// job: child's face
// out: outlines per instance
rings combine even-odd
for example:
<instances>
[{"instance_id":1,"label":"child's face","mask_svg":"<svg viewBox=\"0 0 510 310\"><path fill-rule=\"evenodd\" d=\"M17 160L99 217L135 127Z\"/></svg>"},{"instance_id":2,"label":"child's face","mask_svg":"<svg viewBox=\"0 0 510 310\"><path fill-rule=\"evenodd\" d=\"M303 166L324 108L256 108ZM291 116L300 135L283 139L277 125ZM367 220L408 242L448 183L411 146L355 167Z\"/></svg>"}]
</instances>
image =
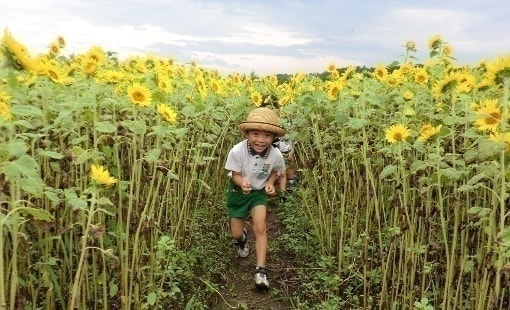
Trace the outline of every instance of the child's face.
<instances>
[{"instance_id":1,"label":"child's face","mask_svg":"<svg viewBox=\"0 0 510 310\"><path fill-rule=\"evenodd\" d=\"M272 143L275 137L275 134L271 132L260 130L250 130L246 133L246 137L252 148L257 152L262 152L268 148Z\"/></svg>"}]
</instances>

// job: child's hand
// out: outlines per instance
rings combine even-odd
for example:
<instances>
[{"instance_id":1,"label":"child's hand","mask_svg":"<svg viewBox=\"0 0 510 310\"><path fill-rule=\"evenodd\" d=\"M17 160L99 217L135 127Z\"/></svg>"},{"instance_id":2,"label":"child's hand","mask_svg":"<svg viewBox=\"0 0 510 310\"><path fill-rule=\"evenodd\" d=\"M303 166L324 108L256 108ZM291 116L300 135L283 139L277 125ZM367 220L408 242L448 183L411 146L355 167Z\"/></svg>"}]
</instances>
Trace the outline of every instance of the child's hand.
<instances>
[{"instance_id":1,"label":"child's hand","mask_svg":"<svg viewBox=\"0 0 510 310\"><path fill-rule=\"evenodd\" d=\"M242 183L241 187L243 194L249 194L251 191L251 185L249 180L245 179L244 179Z\"/></svg>"},{"instance_id":2,"label":"child's hand","mask_svg":"<svg viewBox=\"0 0 510 310\"><path fill-rule=\"evenodd\" d=\"M275 194L275 189L274 184L266 183L265 188L265 190L268 195L272 195Z\"/></svg>"}]
</instances>

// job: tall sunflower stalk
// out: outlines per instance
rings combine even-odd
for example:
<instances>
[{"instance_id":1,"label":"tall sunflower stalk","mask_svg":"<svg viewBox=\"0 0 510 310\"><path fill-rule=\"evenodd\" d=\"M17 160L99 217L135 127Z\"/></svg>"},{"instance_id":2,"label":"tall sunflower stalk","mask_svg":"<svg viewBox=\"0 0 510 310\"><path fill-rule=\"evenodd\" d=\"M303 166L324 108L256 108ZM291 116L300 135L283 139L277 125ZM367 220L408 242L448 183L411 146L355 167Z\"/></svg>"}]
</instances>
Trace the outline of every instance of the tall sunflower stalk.
<instances>
[{"instance_id":1,"label":"tall sunflower stalk","mask_svg":"<svg viewBox=\"0 0 510 310\"><path fill-rule=\"evenodd\" d=\"M504 149L500 151L500 168L501 176L500 174L501 183L500 187L499 212L500 215L498 227L498 232L502 232L505 230L506 208L505 204L506 198L506 177L505 158L505 154L506 150ZM502 118L501 122L500 127L501 132L505 132L506 128L506 124L508 117L508 107L509 101L508 101L510 90L510 78L506 77L503 81L503 88ZM499 251L498 252L498 257L496 267L496 272L495 295L496 300L498 300L500 295L501 287L501 283L502 271L504 264L505 259L504 254Z\"/></svg>"}]
</instances>

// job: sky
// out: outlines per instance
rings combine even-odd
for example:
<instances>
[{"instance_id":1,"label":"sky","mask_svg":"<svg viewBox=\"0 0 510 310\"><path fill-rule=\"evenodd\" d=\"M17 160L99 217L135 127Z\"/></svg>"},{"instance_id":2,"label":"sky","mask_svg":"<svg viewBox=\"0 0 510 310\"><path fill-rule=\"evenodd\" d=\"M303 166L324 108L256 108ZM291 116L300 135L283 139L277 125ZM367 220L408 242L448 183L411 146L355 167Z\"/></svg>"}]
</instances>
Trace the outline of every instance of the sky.
<instances>
[{"instance_id":1,"label":"sky","mask_svg":"<svg viewBox=\"0 0 510 310\"><path fill-rule=\"evenodd\" d=\"M453 47L453 55L458 65L475 65L483 61L510 54L510 7L507 0L335 0L264 0L260 1L220 0L21 0L8 1L0 2L0 27L6 29L34 55L48 50L48 46L61 34L68 44L62 52L65 56L85 52L96 44L117 54L120 59L136 55L151 55L170 58L181 64L195 61L198 65L217 70L223 74L237 73L264 75L324 72L331 62L338 67L357 66L374 67L380 63L389 64L394 61L402 62L405 57L405 43L414 41L418 52L411 54L416 58L415 63L425 63L428 59L428 40L436 34Z\"/></svg>"}]
</instances>

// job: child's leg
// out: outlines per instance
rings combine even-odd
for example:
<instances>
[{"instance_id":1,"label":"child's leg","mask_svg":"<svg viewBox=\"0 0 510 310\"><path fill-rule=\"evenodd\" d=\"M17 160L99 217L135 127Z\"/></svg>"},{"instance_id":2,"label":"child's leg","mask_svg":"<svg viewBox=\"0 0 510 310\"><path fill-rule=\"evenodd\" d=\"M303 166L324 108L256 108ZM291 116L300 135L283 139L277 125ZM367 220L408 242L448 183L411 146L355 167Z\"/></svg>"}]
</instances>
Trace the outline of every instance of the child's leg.
<instances>
[{"instance_id":1,"label":"child's leg","mask_svg":"<svg viewBox=\"0 0 510 310\"><path fill-rule=\"evenodd\" d=\"M243 237L244 227L244 219L240 218L231 218L231 234L234 239L238 240L242 238Z\"/></svg>"},{"instance_id":2,"label":"child's leg","mask_svg":"<svg viewBox=\"0 0 510 310\"><path fill-rule=\"evenodd\" d=\"M253 231L255 236L256 256L256 262L257 266L265 266L266 261L267 247L266 217L266 206L262 205L258 205L253 208L251 212L252 212Z\"/></svg>"}]
</instances>

